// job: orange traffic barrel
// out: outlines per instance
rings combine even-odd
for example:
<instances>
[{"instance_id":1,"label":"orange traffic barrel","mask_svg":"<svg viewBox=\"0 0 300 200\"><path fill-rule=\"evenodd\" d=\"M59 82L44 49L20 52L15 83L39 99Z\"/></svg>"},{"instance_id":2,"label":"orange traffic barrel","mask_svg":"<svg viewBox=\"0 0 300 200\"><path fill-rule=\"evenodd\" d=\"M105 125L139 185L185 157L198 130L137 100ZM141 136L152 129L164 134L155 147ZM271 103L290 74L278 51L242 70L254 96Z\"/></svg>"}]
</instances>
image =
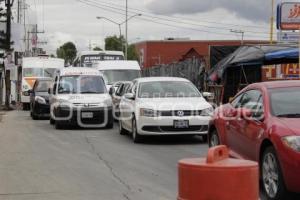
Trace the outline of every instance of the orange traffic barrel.
<instances>
[{"instance_id":1,"label":"orange traffic barrel","mask_svg":"<svg viewBox=\"0 0 300 200\"><path fill-rule=\"evenodd\" d=\"M213 148L209 149L207 158L186 159L181 160L178 165L179 189L178 200L259 200L259 174L258 165L256 162L229 158L229 149L225 146L218 146Z\"/></svg>"}]
</instances>

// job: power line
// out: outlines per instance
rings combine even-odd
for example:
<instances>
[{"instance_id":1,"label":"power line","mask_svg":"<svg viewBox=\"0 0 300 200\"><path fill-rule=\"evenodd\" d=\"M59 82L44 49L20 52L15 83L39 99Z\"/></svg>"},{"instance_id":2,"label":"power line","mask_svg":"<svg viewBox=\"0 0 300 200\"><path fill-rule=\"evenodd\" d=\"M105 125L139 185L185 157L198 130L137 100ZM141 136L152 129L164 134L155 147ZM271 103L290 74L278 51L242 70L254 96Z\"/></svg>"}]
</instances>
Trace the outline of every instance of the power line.
<instances>
[{"instance_id":1,"label":"power line","mask_svg":"<svg viewBox=\"0 0 300 200\"><path fill-rule=\"evenodd\" d=\"M143 14L144 17L148 17L153 20L153 18L157 19L161 21L165 21L169 22L182 24L187 25L198 26L206 28L220 30L220 29L224 30L226 28L222 27L215 27L204 25L197 24L193 23L180 21L171 19L161 18L163 17L158 17L146 14ZM116 10L121 10L125 11L124 9L117 7L116 7L112 5L107 5L96 2L91 0L87 0L88 2L99 5L100 6L113 9ZM270 34L266 32L250 31L250 30L246 32L259 35L268 35ZM136 12L130 11L131 13L136 14L138 13ZM227 27L226 26L227 31L228 31L232 30L230 29Z\"/></svg>"},{"instance_id":2,"label":"power line","mask_svg":"<svg viewBox=\"0 0 300 200\"><path fill-rule=\"evenodd\" d=\"M265 31L265 27L263 26L246 25L236 24L224 23L220 22L210 21L202 20L196 21L193 19L178 17L172 16L172 17L165 15L161 15L153 14L143 10L134 8L130 8L128 9L133 11L132 12L136 11L151 15L152 17L154 16L161 16L160 18L161 20L161 17L167 17L167 18L183 20L193 22L194 25L199 25L203 26L203 24L199 24L199 22L202 22L210 24L217 24L222 25L224 26L218 28L222 28L227 27L225 28L232 27L245 27L249 28L250 27L256 29L264 29ZM100 4L100 1L103 5L104 4L111 6L116 6L120 7L120 5L112 3L109 3L98 0L94 0L95 4L96 2ZM158 18L160 17L156 17Z\"/></svg>"},{"instance_id":3,"label":"power line","mask_svg":"<svg viewBox=\"0 0 300 200\"><path fill-rule=\"evenodd\" d=\"M234 35L229 33L225 33L210 31L201 29L191 28L193 27L182 26L166 23L156 21L158 20L153 20L153 17L151 17L151 18L143 15L142 17L138 18L139 19L144 21L153 22L153 23L171 27L183 29L188 29L200 32L204 32L209 33L221 35L228 35L232 36ZM95 7L117 14L124 16L124 12L120 12L122 9L111 6L102 5L98 3L96 3L90 0L82 1L84 0L76 0L87 5ZM247 37L256 37L251 35ZM189 25L185 23L184 25ZM262 36L259 37L263 38ZM131 12L134 13L136 12ZM263 37L266 38L268 37ZM177 21L176 23L178 23Z\"/></svg>"}]
</instances>

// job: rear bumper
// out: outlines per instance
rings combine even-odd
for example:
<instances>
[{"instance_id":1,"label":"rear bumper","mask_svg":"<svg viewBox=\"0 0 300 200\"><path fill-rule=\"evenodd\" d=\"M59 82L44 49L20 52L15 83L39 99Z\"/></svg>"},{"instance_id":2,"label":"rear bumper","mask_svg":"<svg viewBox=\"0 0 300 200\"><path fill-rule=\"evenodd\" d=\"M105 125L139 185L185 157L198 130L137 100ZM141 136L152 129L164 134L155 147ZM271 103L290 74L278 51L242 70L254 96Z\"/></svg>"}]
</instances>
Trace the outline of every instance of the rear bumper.
<instances>
[{"instance_id":1,"label":"rear bumper","mask_svg":"<svg viewBox=\"0 0 300 200\"><path fill-rule=\"evenodd\" d=\"M63 124L74 125L78 125L82 127L91 128L99 128L104 127L110 122L113 120L112 107L102 108L81 108L57 107L54 111L55 119L58 123ZM85 112L92 113L93 113L93 117L91 118L84 118L82 117L82 113L87 113Z\"/></svg>"}]
</instances>

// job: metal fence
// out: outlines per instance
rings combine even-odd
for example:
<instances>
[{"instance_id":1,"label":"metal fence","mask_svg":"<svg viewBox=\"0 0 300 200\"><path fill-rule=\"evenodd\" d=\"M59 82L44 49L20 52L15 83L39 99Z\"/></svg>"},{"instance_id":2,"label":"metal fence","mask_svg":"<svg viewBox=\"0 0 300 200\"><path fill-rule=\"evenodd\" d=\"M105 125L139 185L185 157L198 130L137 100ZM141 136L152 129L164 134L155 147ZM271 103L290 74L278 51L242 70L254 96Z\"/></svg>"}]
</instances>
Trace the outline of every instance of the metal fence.
<instances>
[{"instance_id":1,"label":"metal fence","mask_svg":"<svg viewBox=\"0 0 300 200\"><path fill-rule=\"evenodd\" d=\"M166 65L160 65L149 68L144 69L143 72L143 76L148 77L152 76L153 77L161 76L170 77L180 77L188 79L196 85L198 89L203 90L204 85L205 67L205 63L203 60L197 59L187 59L187 60L176 63L174 63Z\"/></svg>"}]
</instances>

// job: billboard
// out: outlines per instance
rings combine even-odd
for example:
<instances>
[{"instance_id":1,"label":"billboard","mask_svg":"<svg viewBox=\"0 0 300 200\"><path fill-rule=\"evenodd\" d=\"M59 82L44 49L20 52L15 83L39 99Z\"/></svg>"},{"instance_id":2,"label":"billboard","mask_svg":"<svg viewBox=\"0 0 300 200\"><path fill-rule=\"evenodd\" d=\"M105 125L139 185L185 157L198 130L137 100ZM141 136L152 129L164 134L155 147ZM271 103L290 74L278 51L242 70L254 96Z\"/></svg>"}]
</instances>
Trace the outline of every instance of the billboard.
<instances>
[{"instance_id":1,"label":"billboard","mask_svg":"<svg viewBox=\"0 0 300 200\"><path fill-rule=\"evenodd\" d=\"M300 38L300 36L298 32L286 32L278 31L277 36L277 40L278 42L287 43L298 43Z\"/></svg>"},{"instance_id":2,"label":"billboard","mask_svg":"<svg viewBox=\"0 0 300 200\"><path fill-rule=\"evenodd\" d=\"M277 17L277 27L282 30L299 30L300 28L300 2L284 2L278 6Z\"/></svg>"}]
</instances>

